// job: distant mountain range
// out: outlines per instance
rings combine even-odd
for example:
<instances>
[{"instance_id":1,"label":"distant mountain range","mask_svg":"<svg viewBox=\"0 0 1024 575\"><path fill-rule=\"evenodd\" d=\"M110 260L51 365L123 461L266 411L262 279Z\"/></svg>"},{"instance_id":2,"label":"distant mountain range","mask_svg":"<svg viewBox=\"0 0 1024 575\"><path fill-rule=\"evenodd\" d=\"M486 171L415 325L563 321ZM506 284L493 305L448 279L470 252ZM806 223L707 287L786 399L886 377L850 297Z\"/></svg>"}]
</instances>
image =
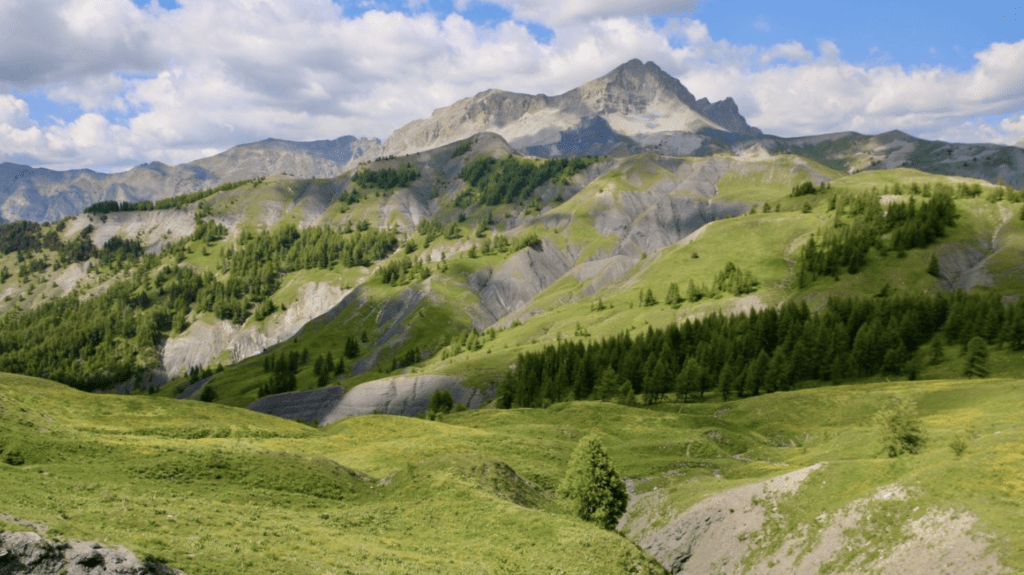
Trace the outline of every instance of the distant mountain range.
<instances>
[{"instance_id":1,"label":"distant mountain range","mask_svg":"<svg viewBox=\"0 0 1024 575\"><path fill-rule=\"evenodd\" d=\"M599 78L558 96L530 95L491 89L433 112L430 117L405 124L384 141L346 136L333 140L295 142L273 139L237 146L214 156L172 167L155 161L121 173L104 174L88 170L55 171L10 163L0 164L0 220L54 221L72 215L97 202L155 200L213 187L223 183L262 176L285 174L301 178L330 178L356 167L359 162L392 155L398 156L433 149L488 131L500 135L520 154L542 157L593 155L623 156L646 151L679 156L705 156L720 152L735 153L798 154L850 173L866 169L906 166L935 173L970 176L1024 188L1024 139L1012 147L990 144L955 144L922 140L898 131L872 136L850 132L794 138L769 136L749 125L731 98L712 103L707 98L696 99L683 84L651 62L632 60Z\"/></svg>"}]
</instances>

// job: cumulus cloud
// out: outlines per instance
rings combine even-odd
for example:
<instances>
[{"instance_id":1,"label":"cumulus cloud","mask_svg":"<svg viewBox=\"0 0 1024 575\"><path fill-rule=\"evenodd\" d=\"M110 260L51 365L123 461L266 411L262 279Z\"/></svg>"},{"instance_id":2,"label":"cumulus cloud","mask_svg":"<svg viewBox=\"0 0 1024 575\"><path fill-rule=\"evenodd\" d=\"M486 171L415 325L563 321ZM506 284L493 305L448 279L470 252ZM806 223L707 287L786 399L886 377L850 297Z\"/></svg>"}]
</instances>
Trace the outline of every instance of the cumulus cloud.
<instances>
[{"instance_id":1,"label":"cumulus cloud","mask_svg":"<svg viewBox=\"0 0 1024 575\"><path fill-rule=\"evenodd\" d=\"M489 3L497 4L509 10L515 19L538 23L551 27L559 27L569 24L589 21L597 18L627 16L651 16L674 15L697 12L701 8L702 0L646 0L634 1L612 0L565 0L561 2L552 2L548 0L486 0ZM460 10L464 10L474 2L483 0L455 0L456 7Z\"/></svg>"},{"instance_id":2,"label":"cumulus cloud","mask_svg":"<svg viewBox=\"0 0 1024 575\"><path fill-rule=\"evenodd\" d=\"M0 37L13 39L0 56L0 161L19 158L57 169L86 166L120 169L151 159L178 164L215 153L237 144L272 137L300 140L336 138L347 134L382 138L407 122L427 116L435 109L489 88L556 95L599 76L631 58L650 59L681 80L699 99L733 97L750 123L770 133L791 136L846 130L874 133L898 128L923 137L962 141L983 139L1009 143L1024 135L1024 43L994 44L977 54L974 67L963 72L938 66L909 69L893 65L864 66L844 61L839 47L826 40L811 48L795 41L763 47L736 44L716 37L700 20L673 17L658 25L642 14L680 13L680 2L663 0L628 6L610 0L556 4L527 0L505 2L515 19L495 24L477 24L456 13L446 15L373 10L352 17L331 0L219 0L179 0L177 9L139 8L128 0L0 0ZM44 92L51 101L78 105L82 115L60 122L35 121L28 103L12 95L12 89ZM554 28L552 39L538 43L522 20L542 22ZM976 117L996 117L992 126Z\"/></svg>"}]
</instances>

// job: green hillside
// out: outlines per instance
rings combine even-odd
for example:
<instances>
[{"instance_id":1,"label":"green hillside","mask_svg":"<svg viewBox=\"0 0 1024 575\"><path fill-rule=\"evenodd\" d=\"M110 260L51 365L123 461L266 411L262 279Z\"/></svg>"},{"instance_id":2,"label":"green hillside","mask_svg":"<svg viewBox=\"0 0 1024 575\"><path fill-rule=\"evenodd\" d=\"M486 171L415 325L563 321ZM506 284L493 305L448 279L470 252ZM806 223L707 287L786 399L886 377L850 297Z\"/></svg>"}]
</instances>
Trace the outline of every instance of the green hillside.
<instances>
[{"instance_id":1,"label":"green hillside","mask_svg":"<svg viewBox=\"0 0 1024 575\"><path fill-rule=\"evenodd\" d=\"M519 354L566 341L593 342L721 312L729 314L805 301L815 313L833 296L950 294L959 289L1002 296L1017 295L1022 282L1017 263L1024 253L1019 190L901 168L846 174L799 156L676 158L648 154L619 159L541 160L516 157L500 137L482 136L433 151L374 162L331 180L259 179L195 194L154 212L151 206L101 206L78 218L24 230L11 223L0 236L0 290L7 340L0 341L0 369L59 380L86 390L121 384L143 388L169 370L173 381L158 392L173 397L206 375L219 403L244 407L266 393L364 382L401 374L449 374L481 388L496 386ZM754 282L749 290L714 289L714 283L728 263ZM934 223L926 210L949 197L948 222ZM806 255L813 237L820 262ZM310 312L310 297L328 301ZM321 370L329 353L333 369ZM1004 342L989 334L990 346ZM959 371L951 359L946 372Z\"/></svg>"},{"instance_id":2,"label":"green hillside","mask_svg":"<svg viewBox=\"0 0 1024 575\"><path fill-rule=\"evenodd\" d=\"M8 528L15 519L49 526L47 537L80 538L126 547L194 574L231 572L350 573L552 572L579 573L661 572L629 540L571 517L552 492L578 439L597 432L620 473L634 483L636 496L657 495L652 508L632 514L627 528L650 534L701 498L818 463L826 464L792 495L778 499L778 512L757 539L747 558L774 557L783 541L884 487L900 486L909 497L889 505L876 504L867 520L846 535L863 539L882 558L913 536L905 524L934 510L975 518L974 530L992 536L991 549L1009 569L1024 569L1020 468L1024 439L1019 420L1022 382L1004 379L853 385L770 395L723 403L663 406L655 410L595 402L565 403L546 409L482 410L449 415L441 422L389 416L363 416L318 429L234 408L157 398L91 395L41 380L5 374L0 380L1 485ZM895 397L916 401L927 440L921 453L888 459L875 439L873 416ZM872 557L839 554L832 568L871 565ZM955 436L966 441L962 455L955 455L949 444Z\"/></svg>"}]
</instances>

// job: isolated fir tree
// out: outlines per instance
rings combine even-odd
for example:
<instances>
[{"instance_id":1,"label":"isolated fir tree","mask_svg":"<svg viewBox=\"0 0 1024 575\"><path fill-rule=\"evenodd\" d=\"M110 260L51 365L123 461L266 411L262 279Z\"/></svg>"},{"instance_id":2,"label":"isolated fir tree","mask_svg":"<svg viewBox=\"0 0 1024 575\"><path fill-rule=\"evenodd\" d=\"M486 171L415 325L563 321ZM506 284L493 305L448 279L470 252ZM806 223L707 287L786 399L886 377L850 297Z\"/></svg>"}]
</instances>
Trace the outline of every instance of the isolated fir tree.
<instances>
[{"instance_id":1,"label":"isolated fir tree","mask_svg":"<svg viewBox=\"0 0 1024 575\"><path fill-rule=\"evenodd\" d=\"M930 262L927 269L927 273L937 278L940 276L940 271L939 262L936 255L934 253L931 257Z\"/></svg>"},{"instance_id":2,"label":"isolated fir tree","mask_svg":"<svg viewBox=\"0 0 1024 575\"><path fill-rule=\"evenodd\" d=\"M984 339L978 336L974 336L968 343L965 361L964 373L968 378L975 377L984 378L989 374L988 361L988 347Z\"/></svg>"},{"instance_id":3,"label":"isolated fir tree","mask_svg":"<svg viewBox=\"0 0 1024 575\"><path fill-rule=\"evenodd\" d=\"M570 459L566 474L558 488L559 496L568 500L577 516L585 520L593 522L607 529L614 529L626 509L628 496L625 485L613 467L610 459L597 437L592 434L580 440Z\"/></svg>"}]
</instances>

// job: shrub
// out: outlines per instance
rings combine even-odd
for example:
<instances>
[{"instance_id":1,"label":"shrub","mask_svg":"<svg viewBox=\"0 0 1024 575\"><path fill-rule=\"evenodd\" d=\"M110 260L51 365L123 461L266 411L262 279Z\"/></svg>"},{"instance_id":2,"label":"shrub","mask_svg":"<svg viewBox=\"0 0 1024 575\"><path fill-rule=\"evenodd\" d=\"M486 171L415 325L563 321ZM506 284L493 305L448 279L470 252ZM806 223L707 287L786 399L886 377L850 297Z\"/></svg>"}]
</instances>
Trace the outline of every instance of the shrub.
<instances>
[{"instance_id":1,"label":"shrub","mask_svg":"<svg viewBox=\"0 0 1024 575\"><path fill-rule=\"evenodd\" d=\"M896 457L905 453L917 454L926 442L926 437L921 425L914 403L893 398L891 405L878 412L875 417L875 421L878 427L879 439L885 452L890 457Z\"/></svg>"},{"instance_id":2,"label":"shrub","mask_svg":"<svg viewBox=\"0 0 1024 575\"><path fill-rule=\"evenodd\" d=\"M430 399L428 405L428 413L441 414L446 414L451 412L454 405L454 400L449 390L445 389L436 389Z\"/></svg>"},{"instance_id":3,"label":"shrub","mask_svg":"<svg viewBox=\"0 0 1024 575\"><path fill-rule=\"evenodd\" d=\"M960 457L966 452L968 446L967 439L962 433L958 433L950 440L949 445L955 456Z\"/></svg>"}]
</instances>

